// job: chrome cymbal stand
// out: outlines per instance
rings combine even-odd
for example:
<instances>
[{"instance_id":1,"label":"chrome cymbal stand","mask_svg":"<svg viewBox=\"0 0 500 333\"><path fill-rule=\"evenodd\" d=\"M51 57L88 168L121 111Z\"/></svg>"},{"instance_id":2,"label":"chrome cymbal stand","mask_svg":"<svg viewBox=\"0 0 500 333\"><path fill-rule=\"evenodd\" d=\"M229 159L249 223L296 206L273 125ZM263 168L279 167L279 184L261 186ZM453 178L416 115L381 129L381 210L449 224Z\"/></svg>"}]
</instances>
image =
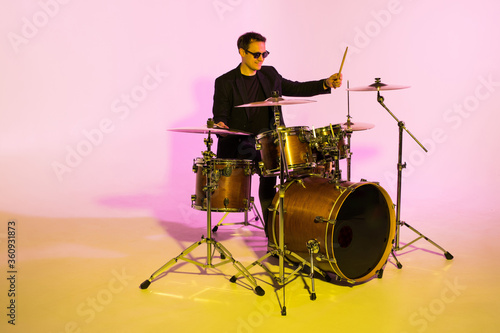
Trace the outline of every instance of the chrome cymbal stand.
<instances>
[{"instance_id":1,"label":"chrome cymbal stand","mask_svg":"<svg viewBox=\"0 0 500 333\"><path fill-rule=\"evenodd\" d=\"M273 249L257 260L245 268L249 269L257 265L261 266L278 284L282 292L281 311L282 316L286 316L286 294L285 287L291 277L297 274L306 266L310 266L312 274L316 272L328 280L329 278L326 274L316 267L302 258L293 252L286 249L284 238L284 203L285 193L287 188L286 181L289 177L288 167L285 150L285 141L282 136L281 116L279 108L276 104L273 108L275 123L280 153L280 183L278 186L279 192L279 199L273 212L279 211L279 227L278 247L273 246ZM261 262L272 256L279 256L279 272L277 277L272 271ZM298 267L286 277L284 267L285 261L290 262L285 256L292 257L299 262ZM279 102L280 98L275 91L271 98L275 102ZM316 296L314 288L314 279L313 281L313 291L310 297L311 300L315 300ZM309 248L309 244L304 244L305 248ZM235 279L240 275L238 274L231 278Z\"/></svg>"},{"instance_id":2,"label":"chrome cymbal stand","mask_svg":"<svg viewBox=\"0 0 500 333\"><path fill-rule=\"evenodd\" d=\"M349 81L347 81L347 111L348 109L347 120L348 127L345 131L347 138L346 152L347 168L347 181L351 181L351 155L352 157L351 148L351 136L353 131L352 130L350 125L351 123L350 109L349 96Z\"/></svg>"},{"instance_id":3,"label":"chrome cymbal stand","mask_svg":"<svg viewBox=\"0 0 500 333\"><path fill-rule=\"evenodd\" d=\"M280 153L280 183L278 187L279 195L279 236L277 254L279 257L279 277L276 279L281 286L282 292L282 302L281 313L284 317L286 314L286 304L285 291L286 279L284 273L285 247L284 242L284 207L285 183L289 176L288 171L288 167L284 147L285 147L281 131L282 128L281 123L281 116L279 106L274 106L274 115L276 130L278 137L278 141ZM273 98L279 99L277 92L273 92Z\"/></svg>"},{"instance_id":4,"label":"chrome cymbal stand","mask_svg":"<svg viewBox=\"0 0 500 333\"><path fill-rule=\"evenodd\" d=\"M389 109L384 103L384 97L380 95L380 86L384 84L380 84L380 78L376 78L375 84L377 88L377 101L382 107L388 111L391 116L395 119L398 124L399 130L398 155L398 162L397 166L398 170L397 183L397 192L396 215L396 226L395 241L391 253L395 260L399 269L401 269L402 265L395 256L395 251L400 251L422 238L426 240L443 252L446 259L450 261L454 257L447 251L427 237L409 225L405 221L401 221L401 199L402 177L402 172L405 167L406 169L406 163L402 163L403 130L407 132L414 141L426 152L428 151L406 127L403 121L400 121ZM399 243L400 237L400 230L401 226L405 226L420 236L418 237L401 248Z\"/></svg>"},{"instance_id":5,"label":"chrome cymbal stand","mask_svg":"<svg viewBox=\"0 0 500 333\"><path fill-rule=\"evenodd\" d=\"M212 232L217 232L219 226L232 225L240 225L254 227L258 229L264 230L264 223L262 218L259 212L255 206L254 199L252 196L248 208L244 210L244 221L240 222L223 222L229 214L229 212L225 212L224 216L220 219L218 223L212 228ZM257 225L251 224L248 217L248 213L250 210L253 211L254 216L253 221L260 221L261 225Z\"/></svg>"},{"instance_id":6,"label":"chrome cymbal stand","mask_svg":"<svg viewBox=\"0 0 500 333\"><path fill-rule=\"evenodd\" d=\"M172 266L180 260L182 260L203 268L215 268L225 264L231 262L236 269L243 275L254 288L254 292L259 296L263 296L265 292L257 283L255 279L242 264L234 259L231 254L223 245L212 238L211 215L211 198L212 192L217 188L216 179L220 176L211 161L215 154L210 150L213 143L210 130L208 130L208 136L204 141L207 147L206 151L202 152L204 159L203 170L206 175L206 185L205 189L207 206L207 237L202 236L200 241L194 243L179 254L177 257L173 258L152 274L150 278L141 283L140 288L147 289L152 282L165 273L168 268ZM202 244L207 244L207 250L206 263L200 262L187 257L188 254ZM213 255L216 249L219 252L221 261L215 265L213 262ZM208 129L213 127L213 122L210 118L207 125ZM233 283L237 281L234 275L229 281Z\"/></svg>"}]
</instances>

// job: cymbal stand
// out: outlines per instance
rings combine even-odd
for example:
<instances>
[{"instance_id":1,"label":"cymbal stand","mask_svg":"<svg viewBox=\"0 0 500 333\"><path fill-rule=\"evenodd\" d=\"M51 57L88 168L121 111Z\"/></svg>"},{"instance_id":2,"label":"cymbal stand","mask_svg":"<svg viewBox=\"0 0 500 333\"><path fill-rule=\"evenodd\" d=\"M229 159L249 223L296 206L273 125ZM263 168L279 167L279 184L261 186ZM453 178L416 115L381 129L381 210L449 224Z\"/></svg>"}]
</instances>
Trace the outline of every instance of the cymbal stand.
<instances>
[{"instance_id":1,"label":"cymbal stand","mask_svg":"<svg viewBox=\"0 0 500 333\"><path fill-rule=\"evenodd\" d=\"M400 251L422 238L426 240L443 252L446 259L450 261L454 257L447 251L404 221L402 221L400 216L401 212L402 170L406 167L406 163L402 163L403 130L407 132L414 141L426 152L428 151L406 127L404 122L399 120L389 109L384 103L384 97L380 95L380 86L377 85L377 100L382 107L387 110L392 117L397 121L399 129L398 156L398 162L397 166L398 170L397 183L397 192L396 215L396 226L395 241L391 253L395 260L399 269L401 269L402 265L395 256L395 251ZM402 247L401 248L399 243L401 226L405 226L414 232L420 236ZM376 78L376 83L380 83L380 79Z\"/></svg>"},{"instance_id":2,"label":"cymbal stand","mask_svg":"<svg viewBox=\"0 0 500 333\"><path fill-rule=\"evenodd\" d=\"M330 151L330 155L331 157L333 152L334 174L335 175L333 175L337 189L340 188L341 175L340 164L340 150L338 149L338 145L341 140L341 138L335 134L332 124L329 125L330 130L333 140L330 145L335 148ZM341 132L340 130L339 134L340 136Z\"/></svg>"},{"instance_id":3,"label":"cymbal stand","mask_svg":"<svg viewBox=\"0 0 500 333\"><path fill-rule=\"evenodd\" d=\"M264 224L263 220L255 206L253 197L251 197L250 202L248 209L245 209L244 214L244 221L240 222L224 222L224 221L229 214L229 212L225 212L224 216L220 219L218 223L212 228L212 232L216 233L219 227L219 226L232 225L240 225L254 227L258 229L264 230ZM260 221L261 225L256 225L252 224L251 225L248 217L248 213L251 209L252 210L254 214L253 221Z\"/></svg>"},{"instance_id":4,"label":"cymbal stand","mask_svg":"<svg viewBox=\"0 0 500 333\"><path fill-rule=\"evenodd\" d=\"M348 109L347 120L348 127L345 132L347 137L346 158L347 162L347 181L351 181L351 156L352 154L350 149L351 145L351 140L352 130L350 126L351 122L350 110L349 95L349 81L347 81L347 111Z\"/></svg>"},{"instance_id":5,"label":"cymbal stand","mask_svg":"<svg viewBox=\"0 0 500 333\"><path fill-rule=\"evenodd\" d=\"M280 183L278 188L279 194L279 242L278 246L279 264L279 272L278 283L281 284L283 304L281 308L281 313L284 317L286 314L285 290L286 280L284 274L284 261L285 257L284 236L284 207L285 185L286 180L285 177L285 172L288 179L288 167L284 147L285 147L281 131L281 117L278 105L273 107L274 114L276 130L278 136L278 140L280 153ZM273 92L273 97L278 98L277 92Z\"/></svg>"},{"instance_id":6,"label":"cymbal stand","mask_svg":"<svg viewBox=\"0 0 500 333\"><path fill-rule=\"evenodd\" d=\"M231 262L236 269L243 275L254 288L255 293L260 296L264 296L265 292L257 283L255 279L242 264L234 259L231 254L223 245L212 238L211 217L211 196L212 192L217 186L215 179L219 177L214 167L213 163L210 163L215 154L211 151L211 146L213 142L210 131L208 131L208 136L204 141L207 147L206 151L202 152L204 159L204 163L203 167L206 174L206 186L205 190L207 202L207 237L202 236L201 241L196 242L180 253L177 257L173 258L152 274L149 279L145 280L140 286L141 289L147 289L154 280L162 275L168 268L172 266L180 260L182 260L203 268L215 268L225 264ZM202 244L207 244L207 252L206 263L201 262L185 257L192 251ZM219 253L222 261L213 265L213 254L216 249ZM206 124L213 128L213 122L210 118ZM229 281L233 283L237 281L234 275Z\"/></svg>"},{"instance_id":7,"label":"cymbal stand","mask_svg":"<svg viewBox=\"0 0 500 333\"><path fill-rule=\"evenodd\" d=\"M313 263L309 263L296 254L286 249L284 242L284 200L286 189L286 180L289 176L286 155L284 150L285 144L281 131L282 127L279 107L275 105L273 107L276 130L278 138L278 142L280 149L280 173L279 196L278 207L273 210L275 215L277 210L279 213L279 226L278 248L275 247L265 255L246 267L247 270L257 265L261 266L279 285L282 291L282 298L281 315L286 316L286 298L285 287L288 282L290 277L295 275L304 268L305 265L311 265L311 272L317 272L328 280L328 276L318 268L314 267ZM267 267L261 262L274 255L279 256L279 270L278 277ZM286 255L291 256L299 262L299 266L285 278L284 268L285 260L289 261L285 257ZM276 101L280 99L277 92L273 92L272 99ZM309 299L313 300L317 299L314 289L314 280L313 282L313 293ZM240 275L237 274L231 278L235 279Z\"/></svg>"}]
</instances>

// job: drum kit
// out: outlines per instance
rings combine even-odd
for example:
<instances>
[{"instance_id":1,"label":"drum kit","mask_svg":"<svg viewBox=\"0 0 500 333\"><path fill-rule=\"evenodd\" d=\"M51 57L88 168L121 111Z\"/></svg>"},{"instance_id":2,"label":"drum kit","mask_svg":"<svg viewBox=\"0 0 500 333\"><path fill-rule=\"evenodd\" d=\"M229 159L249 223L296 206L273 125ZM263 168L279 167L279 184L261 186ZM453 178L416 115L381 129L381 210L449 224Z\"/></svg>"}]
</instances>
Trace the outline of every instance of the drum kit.
<instances>
[{"instance_id":1,"label":"drum kit","mask_svg":"<svg viewBox=\"0 0 500 333\"><path fill-rule=\"evenodd\" d=\"M372 129L375 125L353 122L349 113L346 123L329 125L311 130L307 127L285 127L281 125L281 106L308 103L313 101L302 99L285 99L273 92L273 96L264 101L245 104L237 107L258 107L267 106L273 108L276 129L256 135L256 148L261 154L261 161L256 165L250 160L220 159L211 151L212 135L251 135L243 131L220 128L209 118L206 126L170 129L177 132L206 134L204 141L207 148L199 158L194 159L193 170L196 174L196 194L191 197L192 208L207 212L207 234L164 265L139 286L144 290L156 279L163 275L169 267L181 260L206 268L213 268L230 262L239 272L229 279L235 283L242 274L253 287L256 294L262 297L265 293L248 270L257 265L263 268L274 280L282 291L281 314L286 316L285 287L292 277L307 269L311 280L310 300L316 300L314 278L315 272L330 281L329 273L333 273L338 281L345 281L351 284L364 282L376 276L381 278L390 254L394 257L398 268L402 267L394 253L423 238L444 252L446 259L450 260L454 256L400 219L402 170L407 166L401 162L403 129L426 151L425 147L412 135L403 123L385 105L379 91L404 89L408 86L387 85L376 79L374 83L368 86L346 89L350 91L376 91L378 101L399 124L399 141L397 201L395 206L388 193L377 183L364 180L351 182L351 136L353 132ZM276 194L269 209L267 222L268 251L264 256L246 267L234 259L229 251L212 237L212 212L246 212L255 209L251 195L251 178L255 172L265 177L279 177ZM420 236L403 247L399 246L400 226L406 226ZM194 260L187 255L203 243L207 246L206 263ZM262 262L271 256L279 258L279 273L275 273ZM344 158L347 163L347 179L343 181L339 163ZM292 264L295 270L285 276L285 263ZM215 250L219 252L221 261L213 264Z\"/></svg>"}]
</instances>

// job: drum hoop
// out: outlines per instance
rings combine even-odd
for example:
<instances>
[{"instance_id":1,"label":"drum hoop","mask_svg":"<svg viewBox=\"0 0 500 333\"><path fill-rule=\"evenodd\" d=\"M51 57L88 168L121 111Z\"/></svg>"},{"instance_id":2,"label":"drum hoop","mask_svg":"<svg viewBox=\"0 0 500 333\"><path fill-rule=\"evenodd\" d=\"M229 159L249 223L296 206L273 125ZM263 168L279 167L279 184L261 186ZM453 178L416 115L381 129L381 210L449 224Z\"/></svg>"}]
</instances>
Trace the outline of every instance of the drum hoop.
<instances>
[{"instance_id":1,"label":"drum hoop","mask_svg":"<svg viewBox=\"0 0 500 333\"><path fill-rule=\"evenodd\" d=\"M370 185L375 186L381 193L386 201L389 211L390 218L389 225L389 234L386 248L383 253L382 258L388 257L393 247L389 245L392 244L395 234L396 225L395 216L394 205L387 191L378 184L373 182L359 182L357 183L352 183L342 191L332 207L332 208L328 218L331 221L333 212L337 211L335 218L336 219L342 205L352 192L348 188L356 189L361 186ZM326 246L326 257L333 261L328 261L333 271L340 275L340 277L346 280L352 280L344 275L337 263L334 253L330 254ZM372 277L376 271L380 270L385 263L380 261L370 272L361 278L355 279L356 282L362 282L372 278ZM333 239L334 225L327 224L325 234L325 244L327 244L329 236ZM331 227L331 235L329 235L329 229ZM339 199L343 199L340 202ZM347 193L347 195L343 194Z\"/></svg>"},{"instance_id":2,"label":"drum hoop","mask_svg":"<svg viewBox=\"0 0 500 333\"><path fill-rule=\"evenodd\" d=\"M327 125L327 126L316 128L315 131L318 130L318 131L322 130L326 130L329 131L330 129L330 125ZM332 124L331 127L335 129L341 129L342 127L342 125L340 124Z\"/></svg>"},{"instance_id":3,"label":"drum hoop","mask_svg":"<svg viewBox=\"0 0 500 333\"><path fill-rule=\"evenodd\" d=\"M215 165L226 164L245 164L249 165L253 164L253 160L243 159L230 159L218 158L214 158L209 160L209 163L214 163ZM203 164L204 164L204 159L199 157L195 159L195 161L196 165ZM222 163L217 163L217 162L221 162Z\"/></svg>"},{"instance_id":4,"label":"drum hoop","mask_svg":"<svg viewBox=\"0 0 500 333\"><path fill-rule=\"evenodd\" d=\"M280 133L288 134L288 132L294 132L301 131L310 132L310 130L308 126L296 126L292 127L286 127L280 130L282 132ZM276 128L275 130L271 130L260 133L257 136L256 134L256 139L259 140L267 136L269 136L277 132Z\"/></svg>"}]
</instances>

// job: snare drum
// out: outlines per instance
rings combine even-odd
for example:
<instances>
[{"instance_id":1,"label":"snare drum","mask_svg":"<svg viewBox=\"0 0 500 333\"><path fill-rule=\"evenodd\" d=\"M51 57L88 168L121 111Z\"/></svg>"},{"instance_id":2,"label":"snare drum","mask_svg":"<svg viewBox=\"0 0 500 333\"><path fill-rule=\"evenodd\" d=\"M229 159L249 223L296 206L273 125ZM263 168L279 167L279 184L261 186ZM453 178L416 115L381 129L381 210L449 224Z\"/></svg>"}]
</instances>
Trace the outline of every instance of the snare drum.
<instances>
[{"instance_id":1,"label":"snare drum","mask_svg":"<svg viewBox=\"0 0 500 333\"><path fill-rule=\"evenodd\" d=\"M312 134L308 127L290 127L264 132L256 136L257 149L261 151L262 162L260 164L261 173L265 176L276 176L280 174L281 150L279 145L278 130L281 135L283 141L284 151L288 173L292 175L297 174L301 174L315 167L314 159L310 145Z\"/></svg>"},{"instance_id":2,"label":"snare drum","mask_svg":"<svg viewBox=\"0 0 500 333\"><path fill-rule=\"evenodd\" d=\"M342 182L339 186L327 179L315 176L298 179L285 183L284 208L284 243L286 248L306 261L310 261L310 254L306 244L310 240L316 240L319 244L319 251L315 256L314 265L323 271L332 272L339 277L352 283L365 281L375 275L385 264L391 251L396 227L394 207L388 193L376 183L368 182ZM268 232L270 245L278 248L279 232L279 193L274 198L269 214ZM297 258L287 254L289 260L297 262Z\"/></svg>"},{"instance_id":3,"label":"snare drum","mask_svg":"<svg viewBox=\"0 0 500 333\"><path fill-rule=\"evenodd\" d=\"M192 206L194 209L206 211L207 207L206 189L207 183L207 172L211 169L213 170L212 183L215 186L211 193L211 210L219 212L243 212L249 210L251 203L251 177L253 169L253 162L249 160L223 159L212 159L205 163L204 158L196 158L193 165L193 170L196 174L196 194L192 196Z\"/></svg>"}]
</instances>

